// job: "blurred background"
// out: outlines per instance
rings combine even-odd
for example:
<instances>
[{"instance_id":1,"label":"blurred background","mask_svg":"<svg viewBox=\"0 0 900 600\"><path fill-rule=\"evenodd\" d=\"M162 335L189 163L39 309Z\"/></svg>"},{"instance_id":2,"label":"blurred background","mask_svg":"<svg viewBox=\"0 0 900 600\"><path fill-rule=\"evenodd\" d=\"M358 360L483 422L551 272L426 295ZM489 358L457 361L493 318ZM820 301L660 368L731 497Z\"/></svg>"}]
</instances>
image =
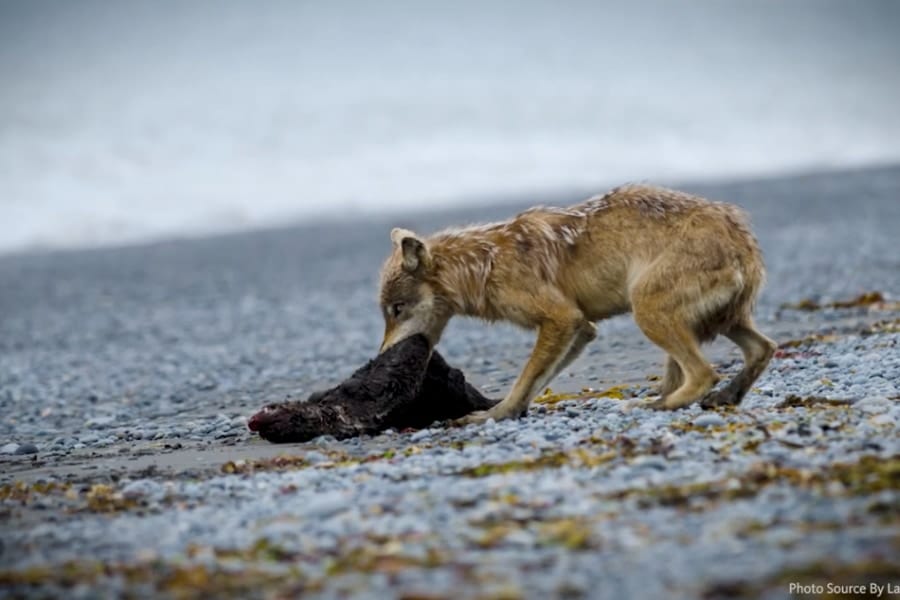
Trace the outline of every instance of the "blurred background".
<instances>
[{"instance_id":1,"label":"blurred background","mask_svg":"<svg viewBox=\"0 0 900 600\"><path fill-rule=\"evenodd\" d=\"M415 2L178 2L4 1L0 6L0 253L38 247L81 247L230 231L324 218L343 219L374 213L419 211L571 190L591 190L628 180L705 181L900 161L900 3L889 0L862 2L812 0L581 2Z\"/></svg>"}]
</instances>

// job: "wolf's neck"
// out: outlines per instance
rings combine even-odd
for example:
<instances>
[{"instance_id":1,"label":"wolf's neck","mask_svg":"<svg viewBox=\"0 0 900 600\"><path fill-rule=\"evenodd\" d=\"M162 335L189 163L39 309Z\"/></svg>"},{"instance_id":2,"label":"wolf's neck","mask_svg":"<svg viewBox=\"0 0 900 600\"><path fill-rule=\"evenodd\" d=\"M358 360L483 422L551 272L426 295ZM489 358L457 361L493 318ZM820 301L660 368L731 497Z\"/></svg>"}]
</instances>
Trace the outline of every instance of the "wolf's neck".
<instances>
[{"instance_id":1,"label":"wolf's neck","mask_svg":"<svg viewBox=\"0 0 900 600\"><path fill-rule=\"evenodd\" d=\"M490 304L488 296L488 289L496 247L487 237L476 233L475 235L461 235L439 236L430 241L435 270L435 282L441 293L450 303L457 314L490 318Z\"/></svg>"}]
</instances>

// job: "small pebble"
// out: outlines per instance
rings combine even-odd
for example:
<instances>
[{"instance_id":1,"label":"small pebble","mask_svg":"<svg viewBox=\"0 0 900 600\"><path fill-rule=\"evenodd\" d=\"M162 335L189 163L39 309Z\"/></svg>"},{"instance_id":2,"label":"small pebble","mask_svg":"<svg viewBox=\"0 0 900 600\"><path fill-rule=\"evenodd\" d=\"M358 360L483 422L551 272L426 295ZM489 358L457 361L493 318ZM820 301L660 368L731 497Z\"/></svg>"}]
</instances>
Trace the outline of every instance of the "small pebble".
<instances>
[{"instance_id":1,"label":"small pebble","mask_svg":"<svg viewBox=\"0 0 900 600\"><path fill-rule=\"evenodd\" d=\"M725 420L719 415L715 413L709 412L710 413L705 413L697 417L693 420L693 424L698 427L705 427L720 426L725 424Z\"/></svg>"},{"instance_id":2,"label":"small pebble","mask_svg":"<svg viewBox=\"0 0 900 600\"><path fill-rule=\"evenodd\" d=\"M31 443L20 444L14 453L20 455L35 454L39 452L39 448L35 444Z\"/></svg>"}]
</instances>

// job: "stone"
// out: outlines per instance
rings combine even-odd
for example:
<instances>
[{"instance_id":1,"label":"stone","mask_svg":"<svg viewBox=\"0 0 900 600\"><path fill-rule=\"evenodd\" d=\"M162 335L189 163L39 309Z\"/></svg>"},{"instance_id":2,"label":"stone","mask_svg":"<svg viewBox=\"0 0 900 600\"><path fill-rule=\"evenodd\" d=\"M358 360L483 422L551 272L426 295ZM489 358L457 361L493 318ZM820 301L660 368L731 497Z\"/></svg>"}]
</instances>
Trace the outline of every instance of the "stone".
<instances>
[{"instance_id":1,"label":"stone","mask_svg":"<svg viewBox=\"0 0 900 600\"><path fill-rule=\"evenodd\" d=\"M715 413L707 413L701 415L694 419L693 424L698 427L705 427L720 426L725 424L725 420L719 415Z\"/></svg>"}]
</instances>

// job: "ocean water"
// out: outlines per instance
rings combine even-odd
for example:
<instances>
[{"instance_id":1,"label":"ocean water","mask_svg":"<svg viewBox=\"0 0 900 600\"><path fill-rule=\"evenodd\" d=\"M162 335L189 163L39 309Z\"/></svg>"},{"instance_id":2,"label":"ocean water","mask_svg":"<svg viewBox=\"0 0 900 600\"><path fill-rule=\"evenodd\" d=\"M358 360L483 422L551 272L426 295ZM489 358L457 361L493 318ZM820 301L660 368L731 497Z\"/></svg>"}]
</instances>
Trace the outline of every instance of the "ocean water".
<instances>
[{"instance_id":1,"label":"ocean water","mask_svg":"<svg viewBox=\"0 0 900 600\"><path fill-rule=\"evenodd\" d=\"M363 218L366 214L418 210L556 190L598 189L627 180L719 179L900 161L900 2L811 0L583 2L181 2L21 2L0 2L0 253L30 248L95 246L268 226L318 218Z\"/></svg>"}]
</instances>

